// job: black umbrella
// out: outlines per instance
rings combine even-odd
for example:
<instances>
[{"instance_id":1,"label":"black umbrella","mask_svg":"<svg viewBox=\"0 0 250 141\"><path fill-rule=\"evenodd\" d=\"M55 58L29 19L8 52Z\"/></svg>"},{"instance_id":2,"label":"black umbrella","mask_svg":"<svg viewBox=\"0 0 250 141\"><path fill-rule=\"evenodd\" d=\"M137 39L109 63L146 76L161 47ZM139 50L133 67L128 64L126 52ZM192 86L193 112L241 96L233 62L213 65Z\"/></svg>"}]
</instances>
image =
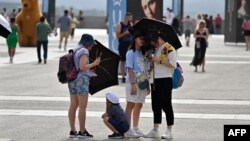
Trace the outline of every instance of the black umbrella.
<instances>
[{"instance_id":1,"label":"black umbrella","mask_svg":"<svg viewBox=\"0 0 250 141\"><path fill-rule=\"evenodd\" d=\"M6 38L8 37L8 36L11 32L10 24L8 22L1 14L0 16L0 36L2 36Z\"/></svg>"},{"instance_id":2,"label":"black umbrella","mask_svg":"<svg viewBox=\"0 0 250 141\"><path fill-rule=\"evenodd\" d=\"M163 39L172 45L176 50L183 46L182 45L178 37L176 32L175 31L172 27L172 26L164 22L156 20L144 18L137 23L129 29L129 31L132 35L136 32L139 31L144 33L146 37L146 39L148 39L152 38L153 34L157 33L157 34L161 35L162 38L163 36Z\"/></svg>"},{"instance_id":3,"label":"black umbrella","mask_svg":"<svg viewBox=\"0 0 250 141\"><path fill-rule=\"evenodd\" d=\"M93 62L96 58L101 57L101 63L92 70L97 74L97 77L93 77L90 79L90 83L89 90L90 94L92 95L99 91L109 87L111 86L118 85L118 72L119 60L119 56L106 47L96 40L95 41L97 44L91 50L89 54L90 62Z\"/></svg>"}]
</instances>

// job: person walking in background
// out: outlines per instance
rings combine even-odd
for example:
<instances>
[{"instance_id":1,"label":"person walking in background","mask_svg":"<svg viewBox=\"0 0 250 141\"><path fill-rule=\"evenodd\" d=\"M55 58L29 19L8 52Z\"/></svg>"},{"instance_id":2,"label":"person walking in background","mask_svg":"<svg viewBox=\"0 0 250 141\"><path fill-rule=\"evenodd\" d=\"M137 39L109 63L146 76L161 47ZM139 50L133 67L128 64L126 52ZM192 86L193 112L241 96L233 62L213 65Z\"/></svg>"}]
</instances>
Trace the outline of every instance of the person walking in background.
<instances>
[{"instance_id":1,"label":"person walking in background","mask_svg":"<svg viewBox=\"0 0 250 141\"><path fill-rule=\"evenodd\" d=\"M2 13L1 13L3 17L5 17L6 20L9 21L9 18L7 14L7 10L8 9L4 8L3 9Z\"/></svg>"},{"instance_id":2,"label":"person walking in background","mask_svg":"<svg viewBox=\"0 0 250 141\"><path fill-rule=\"evenodd\" d=\"M86 117L86 110L88 101L89 87L89 78L96 75L94 73L90 71L90 69L100 64L100 58L97 58L93 63L89 63L89 52L95 44L96 44L92 35L88 34L83 34L79 43L78 46L73 49L74 55L74 60L76 67L79 71L78 75L76 79L68 83L68 86L70 94L70 106L68 111L68 115L70 127L71 128L70 133L70 138L74 138L78 136L80 138L91 138L94 136L90 134L89 134L85 127ZM75 118L78 107L79 107L78 113L79 125L80 131L79 129L78 135L75 125Z\"/></svg>"},{"instance_id":3,"label":"person walking in background","mask_svg":"<svg viewBox=\"0 0 250 141\"><path fill-rule=\"evenodd\" d=\"M210 16L209 19L210 24L209 24L208 28L210 36L212 34L214 34L214 23L213 16Z\"/></svg>"},{"instance_id":4,"label":"person walking in background","mask_svg":"<svg viewBox=\"0 0 250 141\"><path fill-rule=\"evenodd\" d=\"M9 62L12 63L13 63L13 61L14 57L17 44L18 40L18 35L17 35L19 30L18 26L15 22L15 18L11 18L10 22L11 30L12 30L11 34L9 34L6 41L7 41L8 51L9 56L10 58Z\"/></svg>"},{"instance_id":5,"label":"person walking in background","mask_svg":"<svg viewBox=\"0 0 250 141\"><path fill-rule=\"evenodd\" d=\"M180 28L179 19L176 17L175 17L172 22L172 26L176 32L178 36L181 36L182 34L180 30Z\"/></svg>"},{"instance_id":6,"label":"person walking in background","mask_svg":"<svg viewBox=\"0 0 250 141\"><path fill-rule=\"evenodd\" d=\"M11 14L11 18L16 18L17 12L16 14L16 9L13 9Z\"/></svg>"},{"instance_id":7,"label":"person walking in background","mask_svg":"<svg viewBox=\"0 0 250 141\"><path fill-rule=\"evenodd\" d=\"M154 123L153 129L144 137L150 138L154 138L171 139L172 137L172 128L174 124L174 114L172 104L172 92L173 86L172 77L172 73L176 67L177 64L176 59L176 52L173 46L168 43L164 40L165 36L162 34L156 31L154 31L151 36L151 44L155 47L155 51L154 56L152 60L154 64L153 75L153 83L151 86L151 101L153 113ZM167 124L167 128L165 132L162 136L160 136L159 131L159 125L161 124L162 120L162 109L165 113Z\"/></svg>"},{"instance_id":8,"label":"person walking in background","mask_svg":"<svg viewBox=\"0 0 250 141\"><path fill-rule=\"evenodd\" d=\"M208 39L209 34L207 28L206 29L206 24L204 20L201 20L199 24L199 28L197 30L196 29L194 33L195 43L196 41L195 46L195 54L193 59L191 63L191 65L195 66L195 72L199 71L197 69L198 64L199 65L202 65L202 72L205 72L205 57L207 45Z\"/></svg>"},{"instance_id":9,"label":"person walking in background","mask_svg":"<svg viewBox=\"0 0 250 141\"><path fill-rule=\"evenodd\" d=\"M60 24L60 36L59 49L61 49L61 45L64 38L65 38L64 47L64 51L68 50L67 49L67 42L70 31L70 28L71 20L68 16L68 10L64 10L64 16L60 17L57 23ZM58 28L54 29L57 31L56 29Z\"/></svg>"},{"instance_id":10,"label":"person walking in background","mask_svg":"<svg viewBox=\"0 0 250 141\"><path fill-rule=\"evenodd\" d=\"M216 32L217 34L221 34L221 31L222 19L220 15L221 14L217 14L216 18L215 19L215 24Z\"/></svg>"},{"instance_id":11,"label":"person walking in background","mask_svg":"<svg viewBox=\"0 0 250 141\"><path fill-rule=\"evenodd\" d=\"M246 5L247 7L247 0L239 0L240 2L240 7L238 9L237 14L239 19L243 19L247 14Z\"/></svg>"},{"instance_id":12,"label":"person walking in background","mask_svg":"<svg viewBox=\"0 0 250 141\"><path fill-rule=\"evenodd\" d=\"M41 55L41 46L43 46L43 51L44 55L43 56L44 60L44 64L48 63L47 62L48 48L48 36L51 32L51 28L49 24L45 23L45 17L41 16L43 17L40 17L40 22L36 25L37 41L37 49L38 63L40 64L42 62Z\"/></svg>"},{"instance_id":13,"label":"person walking in background","mask_svg":"<svg viewBox=\"0 0 250 141\"><path fill-rule=\"evenodd\" d=\"M75 29L78 23L79 23L77 19L74 14L75 13L71 13L71 25L70 26L71 30L71 34L70 34L71 36L71 40L73 40L75 31Z\"/></svg>"},{"instance_id":14,"label":"person walking in background","mask_svg":"<svg viewBox=\"0 0 250 141\"><path fill-rule=\"evenodd\" d=\"M126 88L125 86L126 92L126 102L127 100L126 110L125 110L128 117L128 122L129 120L130 127L129 131L124 134L126 135L124 136L133 138L134 137L140 137L144 136L144 134L138 127L140 115L141 110L143 106L143 103L145 103L146 95L148 95L150 91L149 90L149 85L146 89L142 89L136 84L141 80L148 80L149 76L148 75L148 69L147 64L149 64L146 59L145 54L142 50L142 47L144 43L144 35L139 32L133 34L133 37L130 50L127 52L126 59L127 57L126 65L127 71Z\"/></svg>"},{"instance_id":15,"label":"person walking in background","mask_svg":"<svg viewBox=\"0 0 250 141\"><path fill-rule=\"evenodd\" d=\"M209 32L209 28L211 21L210 23L210 19L209 19L207 14L203 14L205 15L203 16L206 24L206 28L208 29Z\"/></svg>"},{"instance_id":16,"label":"person walking in background","mask_svg":"<svg viewBox=\"0 0 250 141\"><path fill-rule=\"evenodd\" d=\"M199 28L199 24L201 20L204 20L203 16L200 14L199 15L198 13L197 18L195 22L195 29L198 29Z\"/></svg>"},{"instance_id":17,"label":"person walking in background","mask_svg":"<svg viewBox=\"0 0 250 141\"><path fill-rule=\"evenodd\" d=\"M113 134L109 135L108 134L108 138L113 139L120 139L124 137L124 133L128 131L129 129L129 125L127 117L124 111L120 105L119 103L119 99L116 94L112 93L107 93L106 96L106 111L102 116L103 121L106 126L112 131L113 131Z\"/></svg>"},{"instance_id":18,"label":"person walking in background","mask_svg":"<svg viewBox=\"0 0 250 141\"><path fill-rule=\"evenodd\" d=\"M245 20L244 21L242 25L242 27L244 31L244 36L246 44L246 49L247 51L250 50L250 16L248 15L247 15Z\"/></svg>"},{"instance_id":19,"label":"person walking in background","mask_svg":"<svg viewBox=\"0 0 250 141\"><path fill-rule=\"evenodd\" d=\"M190 41L190 36L193 30L194 25L192 20L191 20L189 15L184 19L183 20L183 28L185 36L186 44L187 47L189 47Z\"/></svg>"},{"instance_id":20,"label":"person walking in background","mask_svg":"<svg viewBox=\"0 0 250 141\"><path fill-rule=\"evenodd\" d=\"M169 8L167 8L166 17L167 24L172 25L173 21L173 20L175 16L171 9Z\"/></svg>"},{"instance_id":21,"label":"person walking in background","mask_svg":"<svg viewBox=\"0 0 250 141\"><path fill-rule=\"evenodd\" d=\"M81 10L80 10L78 15L78 19L80 22L84 20L83 14L85 13Z\"/></svg>"},{"instance_id":22,"label":"person walking in background","mask_svg":"<svg viewBox=\"0 0 250 141\"><path fill-rule=\"evenodd\" d=\"M128 12L125 16L124 20L119 23L116 28L116 36L119 41L118 49L120 57L120 70L122 77L122 83L125 83L125 68L126 58L126 54L130 45L132 37L129 32L128 29L132 26L132 22L131 24L133 18L132 14Z\"/></svg>"},{"instance_id":23,"label":"person walking in background","mask_svg":"<svg viewBox=\"0 0 250 141\"><path fill-rule=\"evenodd\" d=\"M70 7L69 11L69 15L71 15L75 12L74 11L73 7Z\"/></svg>"},{"instance_id":24,"label":"person walking in background","mask_svg":"<svg viewBox=\"0 0 250 141\"><path fill-rule=\"evenodd\" d=\"M81 28L85 26L83 25L84 21L84 11L80 10L78 14L78 17L79 25Z\"/></svg>"}]
</instances>

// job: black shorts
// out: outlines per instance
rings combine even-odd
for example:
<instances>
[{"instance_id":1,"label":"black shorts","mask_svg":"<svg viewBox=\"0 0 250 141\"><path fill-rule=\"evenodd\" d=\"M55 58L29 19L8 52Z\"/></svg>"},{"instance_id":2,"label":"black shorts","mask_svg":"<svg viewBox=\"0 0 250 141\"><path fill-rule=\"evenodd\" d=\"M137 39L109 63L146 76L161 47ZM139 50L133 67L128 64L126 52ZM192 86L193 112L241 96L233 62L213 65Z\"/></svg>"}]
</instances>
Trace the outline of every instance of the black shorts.
<instances>
[{"instance_id":1,"label":"black shorts","mask_svg":"<svg viewBox=\"0 0 250 141\"><path fill-rule=\"evenodd\" d=\"M250 30L245 30L244 32L244 36L250 36Z\"/></svg>"},{"instance_id":2,"label":"black shorts","mask_svg":"<svg viewBox=\"0 0 250 141\"><path fill-rule=\"evenodd\" d=\"M126 54L127 52L131 42L122 42L121 44L120 42L118 49L120 57L121 62L122 61L126 61Z\"/></svg>"},{"instance_id":3,"label":"black shorts","mask_svg":"<svg viewBox=\"0 0 250 141\"><path fill-rule=\"evenodd\" d=\"M191 30L185 30L185 37L190 37L191 33Z\"/></svg>"}]
</instances>

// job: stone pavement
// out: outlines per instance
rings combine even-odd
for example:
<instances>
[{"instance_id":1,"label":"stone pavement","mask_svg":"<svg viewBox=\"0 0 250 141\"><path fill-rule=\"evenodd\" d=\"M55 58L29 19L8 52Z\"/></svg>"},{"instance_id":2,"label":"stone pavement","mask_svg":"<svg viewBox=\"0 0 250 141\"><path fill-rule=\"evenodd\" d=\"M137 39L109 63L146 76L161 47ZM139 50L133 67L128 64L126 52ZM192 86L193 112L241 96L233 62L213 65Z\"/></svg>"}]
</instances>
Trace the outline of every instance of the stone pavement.
<instances>
[{"instance_id":1,"label":"stone pavement","mask_svg":"<svg viewBox=\"0 0 250 141\"><path fill-rule=\"evenodd\" d=\"M194 40L191 41L191 47L183 47L178 52L178 60L183 67L185 80L183 87L173 92L173 106L175 114L175 124L173 131L174 141L223 141L223 126L226 124L250 124L250 86L250 77L249 73L250 69L250 52L246 52L244 46L225 46L223 36L218 36L214 35L209 37L209 46L207 50L206 61L206 72L202 73L200 67L198 73L193 72L194 68L189 66L193 56L194 48ZM58 37L51 36L49 44L48 64L37 64L36 48L17 48L17 53L14 60L14 64L8 64L7 48L4 39L0 37L0 132L0 141L69 141L68 136L69 128L67 114L69 103L69 97L67 85L63 85L58 82L56 75L58 68L58 59L66 52L58 50ZM110 91L118 94L120 98L122 107L125 108L125 91L124 84L123 84L106 89L90 97L88 107L86 127L95 137L87 140L96 140L103 141L108 140L107 135L111 133L104 125L100 117L105 108L105 93ZM142 131L146 133L151 130L153 123L150 96L148 96L143 108L139 125ZM92 34L105 45L108 45L106 31L102 30L81 29L76 31L76 35L74 40L69 42L69 48L73 48L80 38L81 33L87 32ZM161 133L165 132L166 124L163 117L163 123L160 128ZM161 139L152 139L141 138L133 140L153 141ZM180 41L185 42L182 36ZM73 139L77 141L82 139Z\"/></svg>"}]
</instances>

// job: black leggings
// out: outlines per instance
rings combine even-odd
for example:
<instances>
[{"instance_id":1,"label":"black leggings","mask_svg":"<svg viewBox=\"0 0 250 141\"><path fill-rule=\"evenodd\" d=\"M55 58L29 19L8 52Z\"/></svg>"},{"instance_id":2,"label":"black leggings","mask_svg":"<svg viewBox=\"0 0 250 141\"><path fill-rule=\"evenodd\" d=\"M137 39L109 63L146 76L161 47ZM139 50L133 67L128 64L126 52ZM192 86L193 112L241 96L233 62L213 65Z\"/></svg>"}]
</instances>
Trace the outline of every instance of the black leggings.
<instances>
[{"instance_id":1,"label":"black leggings","mask_svg":"<svg viewBox=\"0 0 250 141\"><path fill-rule=\"evenodd\" d=\"M151 95L152 104L152 108L154 116L154 123L157 124L161 124L162 118L162 110L165 112L167 123L169 126L174 124L174 115L172 105L172 89L173 85L172 82L172 78L159 78L161 79L156 79L154 80L154 84L151 84L151 91L152 97Z\"/></svg>"}]
</instances>

